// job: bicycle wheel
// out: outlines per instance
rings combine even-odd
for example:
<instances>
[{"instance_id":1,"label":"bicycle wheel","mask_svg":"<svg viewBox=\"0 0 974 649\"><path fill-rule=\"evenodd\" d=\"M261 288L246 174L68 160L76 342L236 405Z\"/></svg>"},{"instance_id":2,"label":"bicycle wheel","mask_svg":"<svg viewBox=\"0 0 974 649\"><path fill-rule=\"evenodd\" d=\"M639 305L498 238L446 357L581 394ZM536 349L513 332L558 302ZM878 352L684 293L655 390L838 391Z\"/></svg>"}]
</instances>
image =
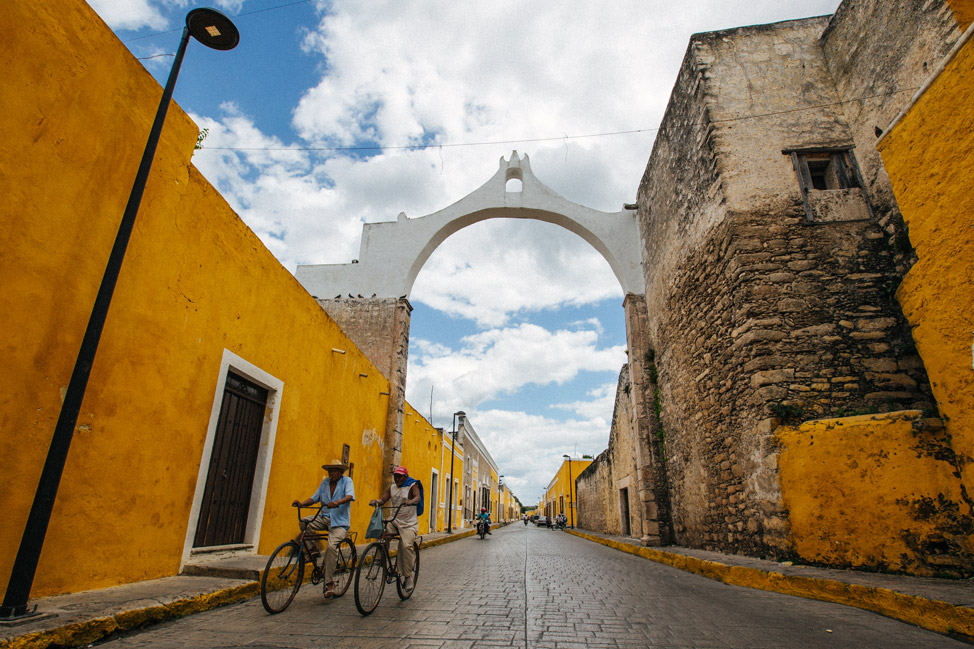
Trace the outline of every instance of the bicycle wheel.
<instances>
[{"instance_id":1,"label":"bicycle wheel","mask_svg":"<svg viewBox=\"0 0 974 649\"><path fill-rule=\"evenodd\" d=\"M412 581L408 590L404 584L404 578L400 575L396 582L397 590L400 599L405 600L410 598L415 589L418 578L420 567L420 547L418 543L414 542L413 546L414 554Z\"/></svg>"},{"instance_id":2,"label":"bicycle wheel","mask_svg":"<svg viewBox=\"0 0 974 649\"><path fill-rule=\"evenodd\" d=\"M334 597L340 597L345 594L350 584L355 571L356 561L356 551L355 546L347 537L339 543L337 550L337 560L333 579L335 584L334 593Z\"/></svg>"},{"instance_id":3,"label":"bicycle wheel","mask_svg":"<svg viewBox=\"0 0 974 649\"><path fill-rule=\"evenodd\" d=\"M373 542L365 550L356 569L354 598L356 607L363 616L373 612L382 596L387 576L387 557L384 545L380 542Z\"/></svg>"},{"instance_id":4,"label":"bicycle wheel","mask_svg":"<svg viewBox=\"0 0 974 649\"><path fill-rule=\"evenodd\" d=\"M304 565L301 548L294 541L288 541L280 545L271 555L261 576L260 585L260 593L263 606L268 613L275 614L280 612L287 608L302 585L304 573Z\"/></svg>"}]
</instances>

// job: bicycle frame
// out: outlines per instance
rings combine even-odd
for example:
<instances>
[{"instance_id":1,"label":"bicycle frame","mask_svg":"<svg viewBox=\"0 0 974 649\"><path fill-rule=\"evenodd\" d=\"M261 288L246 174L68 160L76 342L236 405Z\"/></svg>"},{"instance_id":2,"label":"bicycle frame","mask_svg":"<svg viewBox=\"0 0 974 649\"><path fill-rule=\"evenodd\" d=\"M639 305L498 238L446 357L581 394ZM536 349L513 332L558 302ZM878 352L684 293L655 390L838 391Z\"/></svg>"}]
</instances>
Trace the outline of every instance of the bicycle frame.
<instances>
[{"instance_id":1,"label":"bicycle frame","mask_svg":"<svg viewBox=\"0 0 974 649\"><path fill-rule=\"evenodd\" d=\"M319 541L328 541L330 534L328 530L312 530L309 521L296 537L281 544L270 556L260 579L261 597L265 610L272 614L278 613L287 608L305 580L305 566L311 564L311 573L307 578L316 585L324 581L327 546L322 550L316 546ZM350 532L336 545L337 556L334 585L326 584L325 597L340 597L345 593L354 573L357 557L355 545L356 532ZM322 507L297 507L299 525L302 521L301 509L314 509L316 517ZM311 553L311 543L315 544L316 553ZM320 556L320 562L314 555Z\"/></svg>"},{"instance_id":2,"label":"bicycle frame","mask_svg":"<svg viewBox=\"0 0 974 649\"><path fill-rule=\"evenodd\" d=\"M399 571L399 558L402 554L402 539L396 519L402 507L411 505L401 504L395 507L384 508L392 511L391 517L383 517L383 530L379 539L371 543L365 550L357 566L355 581L355 600L356 606L362 615L367 615L374 611L380 601L385 584L395 583L400 599L405 600L412 596L419 570L419 551L421 538L418 534L413 544L415 549L413 580L407 588L406 580ZM391 553L391 542L396 539L400 541L395 557ZM391 533L386 529L390 524L397 533Z\"/></svg>"}]
</instances>

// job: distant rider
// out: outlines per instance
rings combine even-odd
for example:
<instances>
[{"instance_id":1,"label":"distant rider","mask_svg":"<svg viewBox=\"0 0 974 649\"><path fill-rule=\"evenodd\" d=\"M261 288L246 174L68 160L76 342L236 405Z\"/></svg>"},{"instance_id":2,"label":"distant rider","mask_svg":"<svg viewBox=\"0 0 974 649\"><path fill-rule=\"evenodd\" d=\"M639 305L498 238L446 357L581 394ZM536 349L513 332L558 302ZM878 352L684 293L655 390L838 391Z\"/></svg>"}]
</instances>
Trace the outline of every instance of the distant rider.
<instances>
[{"instance_id":1,"label":"distant rider","mask_svg":"<svg viewBox=\"0 0 974 649\"><path fill-rule=\"evenodd\" d=\"M480 512L477 517L478 522L483 521L486 526L487 534L492 535L492 532L490 532L491 519L489 514L486 508L482 507Z\"/></svg>"}]
</instances>

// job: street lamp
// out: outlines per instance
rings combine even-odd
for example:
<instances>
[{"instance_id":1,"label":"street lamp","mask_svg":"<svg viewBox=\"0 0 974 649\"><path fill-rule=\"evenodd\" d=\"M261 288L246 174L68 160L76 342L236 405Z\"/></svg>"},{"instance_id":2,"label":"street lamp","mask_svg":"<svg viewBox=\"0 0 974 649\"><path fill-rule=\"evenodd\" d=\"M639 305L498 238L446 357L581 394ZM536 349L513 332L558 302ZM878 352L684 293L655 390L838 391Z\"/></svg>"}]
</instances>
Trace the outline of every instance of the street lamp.
<instances>
[{"instance_id":1,"label":"street lamp","mask_svg":"<svg viewBox=\"0 0 974 649\"><path fill-rule=\"evenodd\" d=\"M573 485L571 469L571 456L566 454L562 456L568 459L569 481L569 507L571 519L571 528L574 529L574 519L573 496L572 492L573 490Z\"/></svg>"},{"instance_id":2,"label":"street lamp","mask_svg":"<svg viewBox=\"0 0 974 649\"><path fill-rule=\"evenodd\" d=\"M465 411L458 411L453 414L452 444L451 449L450 480L449 487L448 522L447 532L452 534L452 523L454 484L454 460L457 435L457 417L465 417Z\"/></svg>"},{"instance_id":3,"label":"street lamp","mask_svg":"<svg viewBox=\"0 0 974 649\"><path fill-rule=\"evenodd\" d=\"M197 8L187 14L182 36L144 151L143 155L92 310L65 396L46 459L0 610L0 619L24 618L36 614L28 609L28 599L66 459L100 338L129 239L140 204L180 67L190 36L212 49L227 50L234 48L239 41L239 32L227 16L213 9Z\"/></svg>"}]
</instances>

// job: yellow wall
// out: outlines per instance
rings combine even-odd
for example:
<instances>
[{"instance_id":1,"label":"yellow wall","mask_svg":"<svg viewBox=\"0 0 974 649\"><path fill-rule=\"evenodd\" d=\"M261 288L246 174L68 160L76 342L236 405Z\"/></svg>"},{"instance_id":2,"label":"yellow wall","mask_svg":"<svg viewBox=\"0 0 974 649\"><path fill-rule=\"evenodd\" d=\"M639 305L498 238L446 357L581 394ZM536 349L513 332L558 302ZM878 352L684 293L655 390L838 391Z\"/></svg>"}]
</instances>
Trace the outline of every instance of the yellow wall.
<instances>
[{"instance_id":1,"label":"yellow wall","mask_svg":"<svg viewBox=\"0 0 974 649\"><path fill-rule=\"evenodd\" d=\"M453 457L453 474L456 478L452 505L454 509L451 522L448 512L450 505L447 492L447 480L451 470L451 453L453 440L450 431L442 434L440 465L440 487L438 495L438 530L446 530L450 522L454 530L463 526L463 516L462 505L464 489L463 480L463 469L464 465L463 448L458 442L455 455Z\"/></svg>"},{"instance_id":2,"label":"yellow wall","mask_svg":"<svg viewBox=\"0 0 974 649\"><path fill-rule=\"evenodd\" d=\"M974 0L946 0L954 12L955 16L959 23L962 29L968 28L974 20Z\"/></svg>"},{"instance_id":3,"label":"yellow wall","mask_svg":"<svg viewBox=\"0 0 974 649\"><path fill-rule=\"evenodd\" d=\"M359 502L353 506L353 527L363 532L370 512L362 500L380 489L388 383L190 164L198 129L176 105L170 112L107 321L49 527L32 596L80 590L175 574L179 569L222 357L226 348L284 383L259 548L265 554L296 530L291 500L311 495L323 475L322 465L349 444ZM0 473L3 477L4 524L0 528L0 580L8 577L80 341L162 89L81 0L9 0L0 4L0 70L5 90L0 95L0 184L6 218L0 236L3 259L3 289L0 293L0 349L5 365L0 377ZM185 65L199 65L197 44L190 44Z\"/></svg>"},{"instance_id":4,"label":"yellow wall","mask_svg":"<svg viewBox=\"0 0 974 649\"><path fill-rule=\"evenodd\" d=\"M555 516L560 513L564 513L570 524L576 524L578 518L577 513L570 510L570 503L574 504L577 496L574 490L573 481L594 461L589 459L572 459L570 469L568 460L564 460L545 493L541 511L543 515Z\"/></svg>"},{"instance_id":5,"label":"yellow wall","mask_svg":"<svg viewBox=\"0 0 974 649\"><path fill-rule=\"evenodd\" d=\"M910 239L919 259L895 293L913 329L913 337L928 374L938 407L947 428L969 498L965 509L969 514L974 503L974 378L971 337L974 332L974 194L971 190L971 176L974 166L974 43L970 39L898 124L881 141L879 147L899 205L909 229Z\"/></svg>"},{"instance_id":6,"label":"yellow wall","mask_svg":"<svg viewBox=\"0 0 974 649\"><path fill-rule=\"evenodd\" d=\"M833 566L862 567L927 575L968 575L974 567L974 540L969 533L971 520L951 463L941 458L950 445L942 428L928 426L938 420L923 420L919 411L902 412L806 422L797 428L781 427L775 433L780 444L779 470L782 499L788 511L795 552L805 561Z\"/></svg>"},{"instance_id":7,"label":"yellow wall","mask_svg":"<svg viewBox=\"0 0 974 649\"><path fill-rule=\"evenodd\" d=\"M442 436L426 419L407 403L404 411L403 426L402 457L401 464L408 469L410 476L420 480L424 487L425 502L424 513L419 519L420 534L426 533L430 528L430 516L436 513L438 519L442 518L442 506L434 507L430 492L432 471L435 467L440 473L440 481L444 475L441 469L442 445ZM441 500L442 496L438 493L437 500ZM434 530L444 529L435 526Z\"/></svg>"}]
</instances>

